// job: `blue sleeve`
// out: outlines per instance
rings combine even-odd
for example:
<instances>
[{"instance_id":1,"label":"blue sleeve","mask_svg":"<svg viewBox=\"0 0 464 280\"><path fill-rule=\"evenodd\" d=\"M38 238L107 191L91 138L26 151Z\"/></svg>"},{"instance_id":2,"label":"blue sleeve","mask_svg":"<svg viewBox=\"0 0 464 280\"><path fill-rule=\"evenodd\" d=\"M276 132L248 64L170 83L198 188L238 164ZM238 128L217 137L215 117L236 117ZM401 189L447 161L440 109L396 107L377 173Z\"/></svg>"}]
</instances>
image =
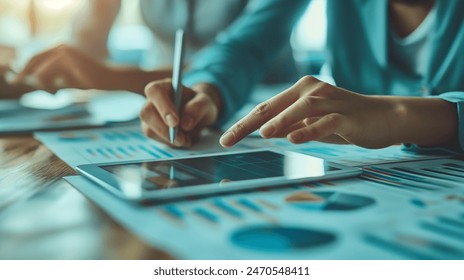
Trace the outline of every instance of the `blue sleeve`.
<instances>
[{"instance_id":1,"label":"blue sleeve","mask_svg":"<svg viewBox=\"0 0 464 280\"><path fill-rule=\"evenodd\" d=\"M460 151L460 152L464 152L464 92L459 92L455 91L457 92L450 92L439 95L440 98L446 101L453 103L455 103L457 107L458 127L458 140Z\"/></svg>"},{"instance_id":2,"label":"blue sleeve","mask_svg":"<svg viewBox=\"0 0 464 280\"><path fill-rule=\"evenodd\" d=\"M402 149L409 151L417 153L444 153L460 154L464 153L464 92L454 91L456 92L449 92L441 94L437 96L431 96L431 98L440 98L446 101L456 104L458 123L458 146L454 147L425 147L413 144L404 144Z\"/></svg>"},{"instance_id":3,"label":"blue sleeve","mask_svg":"<svg viewBox=\"0 0 464 280\"><path fill-rule=\"evenodd\" d=\"M226 30L218 35L213 43L196 55L191 64L191 70L184 75L184 84L190 87L199 83L211 83L220 89L223 100L223 109L219 118L217 125L221 125L241 107L247 100L254 85L260 81L276 56L285 44L288 44L292 29L295 23L305 10L309 0L257 0L249 2L243 14Z\"/></svg>"}]
</instances>

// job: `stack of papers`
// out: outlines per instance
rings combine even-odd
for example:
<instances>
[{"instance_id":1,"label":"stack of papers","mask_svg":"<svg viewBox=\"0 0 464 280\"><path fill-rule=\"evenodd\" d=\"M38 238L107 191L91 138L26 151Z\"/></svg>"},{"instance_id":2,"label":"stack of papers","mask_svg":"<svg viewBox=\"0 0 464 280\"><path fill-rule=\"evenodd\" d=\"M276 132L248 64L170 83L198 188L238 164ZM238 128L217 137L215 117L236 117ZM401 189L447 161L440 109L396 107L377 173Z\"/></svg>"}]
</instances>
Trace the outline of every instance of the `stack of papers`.
<instances>
[{"instance_id":1,"label":"stack of papers","mask_svg":"<svg viewBox=\"0 0 464 280\"><path fill-rule=\"evenodd\" d=\"M70 166L74 168L78 165L94 163L104 163L118 161L166 158L176 156L185 156L204 153L212 153L224 151L259 149L267 148L281 150L289 150L311 155L349 166L366 166L386 163L423 160L448 157L450 155L422 155L403 151L400 145L376 150L366 149L352 145L338 145L315 142L309 142L304 144L296 145L282 139L269 140L254 136L245 139L232 148L224 149L219 144L220 133L210 132L202 136L198 144L187 150L174 149L143 136L139 123L126 126L83 130L72 130L64 132L37 132L34 137L39 140Z\"/></svg>"},{"instance_id":2,"label":"stack of papers","mask_svg":"<svg viewBox=\"0 0 464 280\"><path fill-rule=\"evenodd\" d=\"M197 197L154 205L143 205L127 203L82 177L76 176L64 178L81 192L95 202L113 218L147 242L180 259L408 259L412 258L431 259L459 259L464 257L463 196L450 198L447 193L419 194L405 190L397 192L380 184L361 179L340 180L284 187L277 189L262 189L249 192L210 197Z\"/></svg>"},{"instance_id":3,"label":"stack of papers","mask_svg":"<svg viewBox=\"0 0 464 280\"><path fill-rule=\"evenodd\" d=\"M130 203L120 199L92 182L80 176L66 177L67 181L96 203L117 221L149 243L180 259L408 259L412 258L431 259L464 259L464 208L464 162L442 156L412 154L404 151L398 145L376 151L349 145L335 145L313 142L295 146L283 140L268 140L257 137L249 137L234 149L246 150L266 148L297 151L325 158L338 163L363 167L364 172L361 177L334 181L326 181L271 189L267 188L218 196L196 197L174 201L159 202L153 205ZM41 132L34 135L72 167L82 164L91 163L166 158L201 153L219 152L225 150L217 144L219 134L211 132L192 150L173 149L144 137L138 125L129 125L121 127L60 132Z\"/></svg>"}]
</instances>

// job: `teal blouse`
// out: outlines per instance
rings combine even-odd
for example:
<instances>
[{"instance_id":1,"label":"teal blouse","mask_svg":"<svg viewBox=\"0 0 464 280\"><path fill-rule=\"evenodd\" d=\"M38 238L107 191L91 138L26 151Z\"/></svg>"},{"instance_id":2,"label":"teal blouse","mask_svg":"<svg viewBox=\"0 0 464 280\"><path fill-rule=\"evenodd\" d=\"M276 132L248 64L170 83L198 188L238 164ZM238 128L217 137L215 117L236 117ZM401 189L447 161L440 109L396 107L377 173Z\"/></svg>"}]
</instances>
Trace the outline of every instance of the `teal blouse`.
<instances>
[{"instance_id":1,"label":"teal blouse","mask_svg":"<svg viewBox=\"0 0 464 280\"><path fill-rule=\"evenodd\" d=\"M388 0L327 0L327 19L328 23L327 42L327 56L333 77L338 86L363 94L420 96L427 95L456 103L459 122L459 146L464 151L464 12L464 0L436 0L436 17L433 37L428 59L426 75L420 80L407 78L404 73L395 70L388 58ZM191 86L197 83L206 82L214 84L221 90L224 100L224 108L219 124L223 123L246 102L253 88L260 80L273 59L288 40L293 26L308 5L309 0L256 0L252 9L248 9L231 27L217 37L215 42L195 57L190 71L185 76L185 84ZM412 83L402 92L391 85L400 79L405 79L402 83Z\"/></svg>"}]
</instances>

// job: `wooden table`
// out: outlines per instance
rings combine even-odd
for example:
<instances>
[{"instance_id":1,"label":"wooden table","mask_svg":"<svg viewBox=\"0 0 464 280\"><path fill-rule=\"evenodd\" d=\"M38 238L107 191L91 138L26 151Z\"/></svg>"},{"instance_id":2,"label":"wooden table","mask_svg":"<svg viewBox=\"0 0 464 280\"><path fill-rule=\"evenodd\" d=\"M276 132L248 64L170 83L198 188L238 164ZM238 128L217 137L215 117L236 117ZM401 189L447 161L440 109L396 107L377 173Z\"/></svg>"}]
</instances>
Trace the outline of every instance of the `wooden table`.
<instances>
[{"instance_id":1,"label":"wooden table","mask_svg":"<svg viewBox=\"0 0 464 280\"><path fill-rule=\"evenodd\" d=\"M162 252L150 246L120 226L101 211L81 194L68 184L62 177L76 174L74 170L68 166L44 146L30 136L7 136L0 137L0 259L173 259L168 253Z\"/></svg>"}]
</instances>

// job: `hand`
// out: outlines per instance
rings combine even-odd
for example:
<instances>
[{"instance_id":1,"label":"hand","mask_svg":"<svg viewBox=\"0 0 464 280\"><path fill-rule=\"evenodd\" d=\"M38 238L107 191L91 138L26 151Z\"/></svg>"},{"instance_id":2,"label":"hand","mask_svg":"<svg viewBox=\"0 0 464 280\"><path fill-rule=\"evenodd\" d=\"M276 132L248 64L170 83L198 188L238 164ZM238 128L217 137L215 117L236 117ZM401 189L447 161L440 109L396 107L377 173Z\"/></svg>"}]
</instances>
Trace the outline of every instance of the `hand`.
<instances>
[{"instance_id":1,"label":"hand","mask_svg":"<svg viewBox=\"0 0 464 280\"><path fill-rule=\"evenodd\" d=\"M8 76L13 75L15 73L11 72L10 67L4 65L0 65L0 99L17 99L19 98L24 94L31 91L35 90L35 88L30 87L24 84L22 84L10 85L8 81Z\"/></svg>"},{"instance_id":2,"label":"hand","mask_svg":"<svg viewBox=\"0 0 464 280\"><path fill-rule=\"evenodd\" d=\"M218 92L214 86L206 84L197 85L192 89L183 87L183 102L180 110L180 114L176 112L174 104L172 102L172 84L170 79L159 80L146 85L145 92L148 101L141 111L140 116L142 123L142 129L145 135L156 140L170 145L168 133L170 127L178 127L178 132L174 144L177 147L190 147L197 139L202 129L211 125L217 120L220 109L220 101Z\"/></svg>"},{"instance_id":3,"label":"hand","mask_svg":"<svg viewBox=\"0 0 464 280\"><path fill-rule=\"evenodd\" d=\"M222 136L220 143L226 147L230 147L255 130L260 128L260 133L264 138L283 137L296 144L314 140L342 143L349 143L369 148L379 148L388 146L399 142L395 128L395 114L399 108L391 97L379 96L368 96L359 94L321 82L315 78L308 76L303 78L292 87L267 101L256 106L254 110L233 126Z\"/></svg>"},{"instance_id":4,"label":"hand","mask_svg":"<svg viewBox=\"0 0 464 280\"><path fill-rule=\"evenodd\" d=\"M97 89L101 89L108 88L113 80L110 69L100 62L73 47L65 45L62 45L46 51L37 55L30 60L26 66L14 79L11 83L13 85L24 84L53 93L62 88Z\"/></svg>"}]
</instances>

